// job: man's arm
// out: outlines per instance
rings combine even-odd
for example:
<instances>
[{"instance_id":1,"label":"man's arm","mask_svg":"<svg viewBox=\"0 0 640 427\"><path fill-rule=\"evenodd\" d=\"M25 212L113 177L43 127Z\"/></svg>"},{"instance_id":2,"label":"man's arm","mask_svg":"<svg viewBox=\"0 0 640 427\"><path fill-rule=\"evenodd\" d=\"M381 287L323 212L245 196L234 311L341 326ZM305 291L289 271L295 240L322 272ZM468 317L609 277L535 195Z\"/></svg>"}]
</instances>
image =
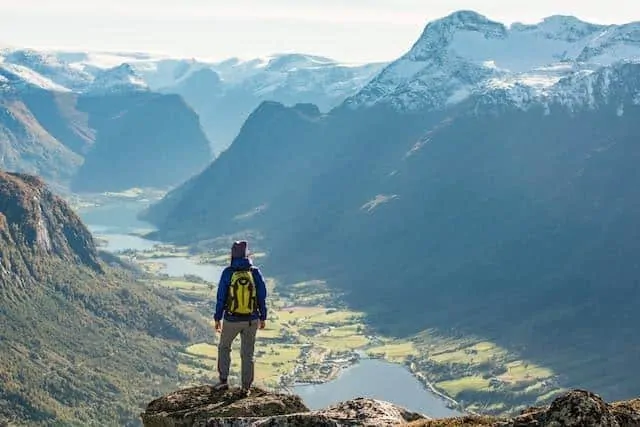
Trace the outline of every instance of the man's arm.
<instances>
[{"instance_id":1,"label":"man's arm","mask_svg":"<svg viewBox=\"0 0 640 427\"><path fill-rule=\"evenodd\" d=\"M266 303L267 291L265 282L259 269L255 268L253 271L254 275L254 279L256 284L256 293L258 305L260 320L266 321L267 317L267 310Z\"/></svg>"},{"instance_id":2,"label":"man's arm","mask_svg":"<svg viewBox=\"0 0 640 427\"><path fill-rule=\"evenodd\" d=\"M220 279L218 286L216 304L214 316L214 321L220 321L222 318L227 298L228 289L230 282L230 278L229 269L225 268L222 273Z\"/></svg>"}]
</instances>

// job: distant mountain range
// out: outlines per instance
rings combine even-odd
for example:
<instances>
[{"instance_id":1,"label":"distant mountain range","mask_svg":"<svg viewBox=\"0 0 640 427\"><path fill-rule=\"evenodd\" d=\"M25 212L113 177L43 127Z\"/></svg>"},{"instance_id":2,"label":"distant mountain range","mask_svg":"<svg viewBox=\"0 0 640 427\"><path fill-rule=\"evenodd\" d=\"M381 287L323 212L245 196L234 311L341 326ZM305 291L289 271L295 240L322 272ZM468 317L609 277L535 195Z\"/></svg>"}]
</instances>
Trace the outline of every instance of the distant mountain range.
<instances>
[{"instance_id":1,"label":"distant mountain range","mask_svg":"<svg viewBox=\"0 0 640 427\"><path fill-rule=\"evenodd\" d=\"M386 64L368 64L360 65L342 64L327 58L300 54L281 54L249 60L231 59L218 62L165 58L142 54L67 52L43 52L26 49L12 49L0 49L0 92L10 86L15 90L34 88L59 93L75 93L94 96L122 95L126 93L147 93L152 92L181 95L189 107L194 109L210 142L213 155L217 155L229 146L250 113L264 100L272 100L290 104L301 102L313 102L325 111L337 105L363 87ZM189 167L193 174L198 168Z\"/></svg>"},{"instance_id":2,"label":"distant mountain range","mask_svg":"<svg viewBox=\"0 0 640 427\"><path fill-rule=\"evenodd\" d=\"M535 25L515 24L509 27L472 11L460 11L429 23L410 51L382 69L366 86L327 113L304 103L292 107L266 101L250 115L233 144L203 172L170 193L143 216L160 227L156 237L183 243L250 231L264 239L257 244L268 246L267 268L285 280L325 279L345 291L350 304L369 313L371 322L385 333L407 335L427 329L484 336L566 375L566 383L590 387L612 399L638 395L635 324L640 320L639 254L640 248L640 200L635 189L640 183L640 23L600 26L566 16L552 16Z\"/></svg>"}]
</instances>

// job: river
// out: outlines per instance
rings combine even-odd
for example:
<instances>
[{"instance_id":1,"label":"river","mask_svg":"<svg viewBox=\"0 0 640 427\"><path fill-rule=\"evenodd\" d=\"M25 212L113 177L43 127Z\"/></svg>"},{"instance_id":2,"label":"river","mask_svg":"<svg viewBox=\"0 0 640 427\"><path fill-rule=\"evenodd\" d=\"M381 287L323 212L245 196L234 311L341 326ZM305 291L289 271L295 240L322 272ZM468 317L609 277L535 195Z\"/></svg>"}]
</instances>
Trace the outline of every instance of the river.
<instances>
[{"instance_id":1,"label":"river","mask_svg":"<svg viewBox=\"0 0 640 427\"><path fill-rule=\"evenodd\" d=\"M460 413L448 408L444 401L429 391L403 366L376 359L365 359L343 371L339 377L327 383L310 385L301 385L294 387L294 391L301 396L307 406L313 409L319 409L338 402L358 397L369 397L391 402L413 411L418 412L434 417L454 416ZM141 250L151 249L158 243L128 233L152 229L151 225L138 221L135 217L136 205L123 209L102 208L98 211L80 212L80 215L95 236L107 242L101 249L113 252L126 249ZM186 274L194 274L208 281L217 281L221 271L219 266L198 264L191 259L183 258L162 258L153 260L164 264L163 272L171 276L180 277Z\"/></svg>"}]
</instances>

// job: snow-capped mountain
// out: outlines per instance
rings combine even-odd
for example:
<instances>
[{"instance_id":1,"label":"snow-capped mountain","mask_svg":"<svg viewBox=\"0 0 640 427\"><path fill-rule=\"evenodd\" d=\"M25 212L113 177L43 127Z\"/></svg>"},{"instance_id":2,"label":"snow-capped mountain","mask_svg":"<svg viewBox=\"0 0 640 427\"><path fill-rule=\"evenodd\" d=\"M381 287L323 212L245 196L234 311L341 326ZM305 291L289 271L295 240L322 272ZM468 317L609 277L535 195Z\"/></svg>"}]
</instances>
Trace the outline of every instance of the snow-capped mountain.
<instances>
[{"instance_id":1,"label":"snow-capped mountain","mask_svg":"<svg viewBox=\"0 0 640 427\"><path fill-rule=\"evenodd\" d=\"M40 52L28 49L20 49L18 50L7 51L3 58L3 62L12 66L30 70L64 88L71 90L80 90L93 80L93 76L85 71L62 60L54 54L45 52Z\"/></svg>"},{"instance_id":2,"label":"snow-capped mountain","mask_svg":"<svg viewBox=\"0 0 640 427\"><path fill-rule=\"evenodd\" d=\"M114 93L131 92L144 90L148 90L148 86L140 76L136 72L131 65L126 63L118 66L97 72L93 80L85 91L92 94L103 94Z\"/></svg>"},{"instance_id":3,"label":"snow-capped mountain","mask_svg":"<svg viewBox=\"0 0 640 427\"><path fill-rule=\"evenodd\" d=\"M494 89L523 106L529 101L567 96L572 97L571 91L567 89L568 82L583 82L580 77L620 61L640 58L640 23L604 26L585 22L571 16L549 16L536 25L514 24L508 27L472 11L460 11L429 23L418 40L406 54L389 65L358 93L344 102L353 109L380 104L390 105L399 110L440 109L460 102L475 94L489 96ZM576 75L567 81L562 78Z\"/></svg>"},{"instance_id":4,"label":"snow-capped mountain","mask_svg":"<svg viewBox=\"0 0 640 427\"><path fill-rule=\"evenodd\" d=\"M0 90L5 91L15 90L19 91L37 89L41 89L62 92L70 92L71 90L66 87L59 84L47 77L27 67L20 65L2 62L0 60Z\"/></svg>"},{"instance_id":5,"label":"snow-capped mountain","mask_svg":"<svg viewBox=\"0 0 640 427\"><path fill-rule=\"evenodd\" d=\"M178 58L142 53L100 52L42 52L29 49L0 48L0 72L4 76L0 85L3 90L29 87L57 91L98 94L144 90L181 95L198 114L215 152L221 152L232 142L246 118L262 101L270 100L292 105L298 103L313 103L326 112L357 92L373 78L386 64L344 64L325 57L295 53L284 53L251 59L232 58L224 61L211 61L189 58Z\"/></svg>"}]
</instances>

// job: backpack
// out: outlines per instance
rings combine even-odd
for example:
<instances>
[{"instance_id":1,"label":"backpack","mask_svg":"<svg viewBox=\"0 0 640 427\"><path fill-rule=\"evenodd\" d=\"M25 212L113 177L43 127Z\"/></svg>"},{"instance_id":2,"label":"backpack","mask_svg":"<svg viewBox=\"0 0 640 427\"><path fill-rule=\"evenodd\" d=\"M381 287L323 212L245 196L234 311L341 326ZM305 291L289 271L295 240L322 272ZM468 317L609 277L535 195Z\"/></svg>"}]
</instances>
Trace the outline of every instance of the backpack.
<instances>
[{"instance_id":1,"label":"backpack","mask_svg":"<svg viewBox=\"0 0 640 427\"><path fill-rule=\"evenodd\" d=\"M255 312L257 308L257 297L255 284L252 270L235 270L232 274L228 294L226 309L230 315L249 316Z\"/></svg>"}]
</instances>

